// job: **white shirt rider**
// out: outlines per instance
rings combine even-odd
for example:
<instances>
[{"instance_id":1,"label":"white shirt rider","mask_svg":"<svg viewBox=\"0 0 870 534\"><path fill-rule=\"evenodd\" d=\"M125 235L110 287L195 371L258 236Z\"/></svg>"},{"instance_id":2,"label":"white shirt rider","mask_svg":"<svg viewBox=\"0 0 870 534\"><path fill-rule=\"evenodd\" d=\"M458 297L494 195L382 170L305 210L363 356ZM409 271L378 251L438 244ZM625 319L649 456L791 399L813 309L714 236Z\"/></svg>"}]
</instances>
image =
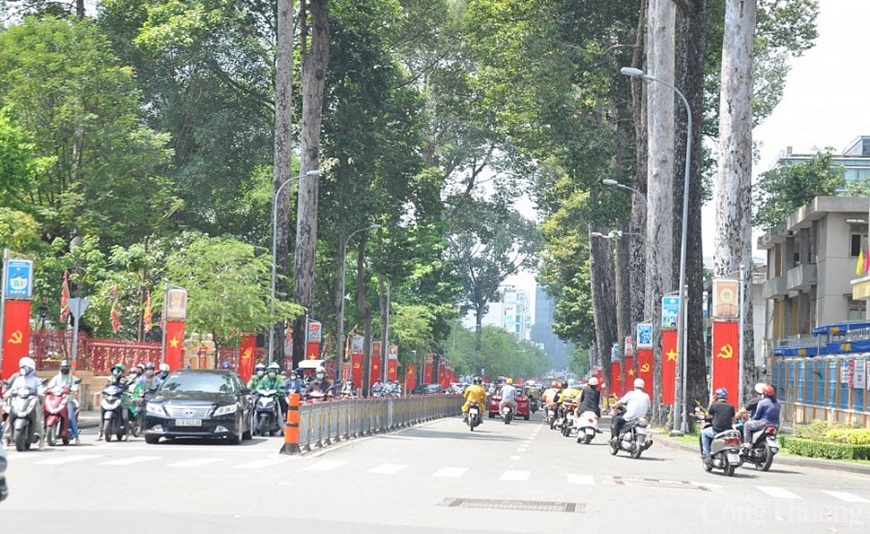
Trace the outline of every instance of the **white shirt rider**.
<instances>
[{"instance_id":1,"label":"white shirt rider","mask_svg":"<svg viewBox=\"0 0 870 534\"><path fill-rule=\"evenodd\" d=\"M650 408L651 402L649 395L645 393L642 389L635 389L627 393L618 401L625 406L626 411L623 416L626 421L637 419L646 416Z\"/></svg>"},{"instance_id":2,"label":"white shirt rider","mask_svg":"<svg viewBox=\"0 0 870 534\"><path fill-rule=\"evenodd\" d=\"M516 399L516 395L517 389L513 385L505 383L507 384L503 385L499 393L501 397L500 408L503 408L504 405L508 403L512 406L515 413L517 408Z\"/></svg>"}]
</instances>

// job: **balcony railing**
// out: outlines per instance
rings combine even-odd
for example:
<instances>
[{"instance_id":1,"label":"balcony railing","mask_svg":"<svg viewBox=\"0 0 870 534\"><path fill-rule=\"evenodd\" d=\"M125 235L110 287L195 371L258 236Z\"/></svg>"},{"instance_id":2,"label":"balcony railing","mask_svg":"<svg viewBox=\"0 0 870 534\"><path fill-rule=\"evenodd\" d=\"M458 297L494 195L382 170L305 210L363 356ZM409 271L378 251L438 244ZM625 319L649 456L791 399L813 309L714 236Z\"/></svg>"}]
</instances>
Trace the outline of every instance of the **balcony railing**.
<instances>
[{"instance_id":1,"label":"balcony railing","mask_svg":"<svg viewBox=\"0 0 870 534\"><path fill-rule=\"evenodd\" d=\"M806 291L817 284L817 264L802 264L790 269L787 273L787 289L790 291Z\"/></svg>"}]
</instances>

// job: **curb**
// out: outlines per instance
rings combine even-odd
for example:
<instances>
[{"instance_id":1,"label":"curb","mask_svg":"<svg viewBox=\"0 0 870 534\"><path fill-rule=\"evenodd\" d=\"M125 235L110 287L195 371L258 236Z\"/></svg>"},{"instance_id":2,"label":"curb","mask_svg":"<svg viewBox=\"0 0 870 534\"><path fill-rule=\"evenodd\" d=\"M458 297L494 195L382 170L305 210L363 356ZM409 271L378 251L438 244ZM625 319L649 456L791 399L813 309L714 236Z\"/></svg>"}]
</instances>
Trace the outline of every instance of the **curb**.
<instances>
[{"instance_id":1,"label":"curb","mask_svg":"<svg viewBox=\"0 0 870 534\"><path fill-rule=\"evenodd\" d=\"M810 467L822 469L826 469L861 474L870 475L870 465L854 464L814 458L810 458L777 454L774 460L774 465L777 464L801 467ZM658 443L666 447L692 453L698 456L699 452L697 446L672 439L667 434L656 432L655 435L658 439Z\"/></svg>"}]
</instances>

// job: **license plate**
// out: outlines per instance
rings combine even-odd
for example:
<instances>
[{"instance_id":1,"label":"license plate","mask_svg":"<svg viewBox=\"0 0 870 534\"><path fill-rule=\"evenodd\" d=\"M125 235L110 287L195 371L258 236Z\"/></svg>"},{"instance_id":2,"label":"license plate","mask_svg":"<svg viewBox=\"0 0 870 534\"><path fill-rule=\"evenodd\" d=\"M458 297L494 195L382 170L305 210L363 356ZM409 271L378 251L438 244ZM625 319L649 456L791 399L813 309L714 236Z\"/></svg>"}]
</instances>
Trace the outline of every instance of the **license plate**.
<instances>
[{"instance_id":1,"label":"license plate","mask_svg":"<svg viewBox=\"0 0 870 534\"><path fill-rule=\"evenodd\" d=\"M637 433L642 435L646 435L647 433L647 428L643 427L637 427L636 430Z\"/></svg>"},{"instance_id":2,"label":"license plate","mask_svg":"<svg viewBox=\"0 0 870 534\"><path fill-rule=\"evenodd\" d=\"M728 462L731 464L738 464L739 462L739 454L735 453L728 453L727 456Z\"/></svg>"},{"instance_id":3,"label":"license plate","mask_svg":"<svg viewBox=\"0 0 870 534\"><path fill-rule=\"evenodd\" d=\"M175 425L177 426L194 427L198 427L202 426L202 419L175 419Z\"/></svg>"},{"instance_id":4,"label":"license plate","mask_svg":"<svg viewBox=\"0 0 870 534\"><path fill-rule=\"evenodd\" d=\"M473 415L477 415L479 413L477 409L471 409L470 408L469 413Z\"/></svg>"},{"instance_id":5,"label":"license plate","mask_svg":"<svg viewBox=\"0 0 870 534\"><path fill-rule=\"evenodd\" d=\"M585 430L585 434L588 435L594 435L595 433L594 429L590 428L586 428Z\"/></svg>"}]
</instances>

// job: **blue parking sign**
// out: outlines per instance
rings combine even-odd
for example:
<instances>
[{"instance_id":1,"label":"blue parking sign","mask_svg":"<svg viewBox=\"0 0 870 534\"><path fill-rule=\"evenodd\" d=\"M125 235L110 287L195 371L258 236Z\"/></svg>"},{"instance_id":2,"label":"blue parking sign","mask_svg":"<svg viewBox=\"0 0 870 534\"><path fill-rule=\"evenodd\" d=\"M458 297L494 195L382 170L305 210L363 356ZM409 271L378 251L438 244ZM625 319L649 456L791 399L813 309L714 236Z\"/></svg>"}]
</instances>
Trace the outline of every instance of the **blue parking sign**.
<instances>
[{"instance_id":1,"label":"blue parking sign","mask_svg":"<svg viewBox=\"0 0 870 534\"><path fill-rule=\"evenodd\" d=\"M32 296L32 281L33 265L31 260L9 259L5 265L4 288L5 297L12 299L30 299Z\"/></svg>"}]
</instances>

